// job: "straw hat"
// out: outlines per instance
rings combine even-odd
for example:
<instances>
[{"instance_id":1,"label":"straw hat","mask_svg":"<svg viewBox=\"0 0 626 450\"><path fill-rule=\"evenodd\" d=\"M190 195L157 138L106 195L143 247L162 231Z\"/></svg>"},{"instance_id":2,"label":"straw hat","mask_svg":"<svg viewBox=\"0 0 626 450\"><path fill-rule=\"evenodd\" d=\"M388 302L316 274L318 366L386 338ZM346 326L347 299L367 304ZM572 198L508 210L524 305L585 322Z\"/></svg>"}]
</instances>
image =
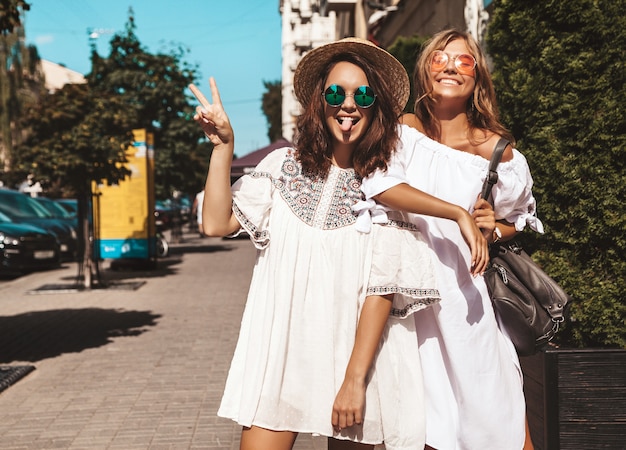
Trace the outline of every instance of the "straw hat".
<instances>
[{"instance_id":1,"label":"straw hat","mask_svg":"<svg viewBox=\"0 0 626 450\"><path fill-rule=\"evenodd\" d=\"M337 55L350 51L359 54L369 61L374 68L380 71L386 79L390 80L393 90L392 94L395 100L394 108L399 115L408 101L410 94L410 84L408 75L405 69L399 61L389 53L368 40L352 37L339 40L313 49L306 54L299 63L294 74L294 85L295 95L302 105L309 102L314 92L316 81L331 59Z\"/></svg>"}]
</instances>

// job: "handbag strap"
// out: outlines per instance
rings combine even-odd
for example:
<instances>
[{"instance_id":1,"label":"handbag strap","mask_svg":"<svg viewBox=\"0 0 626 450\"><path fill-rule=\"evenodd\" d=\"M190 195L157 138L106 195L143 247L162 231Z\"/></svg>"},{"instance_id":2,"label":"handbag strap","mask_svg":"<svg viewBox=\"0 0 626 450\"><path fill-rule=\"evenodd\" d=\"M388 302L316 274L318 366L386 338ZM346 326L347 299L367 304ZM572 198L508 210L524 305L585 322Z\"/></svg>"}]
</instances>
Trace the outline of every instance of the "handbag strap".
<instances>
[{"instance_id":1,"label":"handbag strap","mask_svg":"<svg viewBox=\"0 0 626 450\"><path fill-rule=\"evenodd\" d=\"M500 138L495 147L490 160L489 169L487 176L483 184L481 194L481 198L488 199L491 194L491 190L498 180L497 166L499 164L506 146L509 145L509 141L504 138Z\"/></svg>"}]
</instances>

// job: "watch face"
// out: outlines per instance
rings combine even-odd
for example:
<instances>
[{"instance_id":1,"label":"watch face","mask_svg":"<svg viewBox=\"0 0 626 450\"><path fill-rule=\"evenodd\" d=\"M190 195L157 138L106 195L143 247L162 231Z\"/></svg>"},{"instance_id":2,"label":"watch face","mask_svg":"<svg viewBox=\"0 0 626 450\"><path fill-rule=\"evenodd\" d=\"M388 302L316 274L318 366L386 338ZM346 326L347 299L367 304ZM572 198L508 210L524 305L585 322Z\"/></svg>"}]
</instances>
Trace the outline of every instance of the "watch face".
<instances>
[{"instance_id":1,"label":"watch face","mask_svg":"<svg viewBox=\"0 0 626 450\"><path fill-rule=\"evenodd\" d=\"M492 243L494 244L498 242L502 238L502 234L500 229L496 226L493 231L492 238Z\"/></svg>"}]
</instances>

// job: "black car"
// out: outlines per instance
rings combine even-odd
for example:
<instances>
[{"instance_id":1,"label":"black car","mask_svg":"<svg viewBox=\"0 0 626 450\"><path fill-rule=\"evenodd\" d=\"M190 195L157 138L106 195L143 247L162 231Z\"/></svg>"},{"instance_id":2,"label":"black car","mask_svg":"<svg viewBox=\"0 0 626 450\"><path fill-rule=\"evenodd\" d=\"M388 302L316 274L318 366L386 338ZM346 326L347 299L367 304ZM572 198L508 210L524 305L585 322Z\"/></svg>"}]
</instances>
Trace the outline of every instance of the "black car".
<instances>
[{"instance_id":1,"label":"black car","mask_svg":"<svg viewBox=\"0 0 626 450\"><path fill-rule=\"evenodd\" d=\"M19 273L28 271L52 268L59 266L61 256L58 242L55 236L42 229L23 223L12 223L8 216L0 213L0 273Z\"/></svg>"},{"instance_id":2,"label":"black car","mask_svg":"<svg viewBox=\"0 0 626 450\"><path fill-rule=\"evenodd\" d=\"M33 198L21 192L9 189L2 188L0 191L0 212L4 213L14 223L22 223L29 224L42 229L56 236L61 248L62 259L68 261L75 261L78 245L76 230L67 223L55 218L42 206Z\"/></svg>"}]
</instances>

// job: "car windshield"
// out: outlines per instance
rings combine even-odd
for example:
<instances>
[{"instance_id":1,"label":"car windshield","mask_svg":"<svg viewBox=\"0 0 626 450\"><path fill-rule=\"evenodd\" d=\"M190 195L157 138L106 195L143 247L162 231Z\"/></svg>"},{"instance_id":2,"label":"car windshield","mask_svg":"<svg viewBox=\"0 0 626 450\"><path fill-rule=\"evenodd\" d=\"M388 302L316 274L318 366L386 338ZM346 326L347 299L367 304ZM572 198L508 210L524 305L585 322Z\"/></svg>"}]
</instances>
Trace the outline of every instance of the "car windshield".
<instances>
[{"instance_id":1,"label":"car windshield","mask_svg":"<svg viewBox=\"0 0 626 450\"><path fill-rule=\"evenodd\" d=\"M34 199L47 210L53 217L58 218L68 219L74 217L66 209L57 202L53 200L46 198L38 197Z\"/></svg>"},{"instance_id":2,"label":"car windshield","mask_svg":"<svg viewBox=\"0 0 626 450\"><path fill-rule=\"evenodd\" d=\"M20 219L35 218L52 218L53 216L41 205L34 199L24 194L11 192L4 192L0 191L0 211L11 217Z\"/></svg>"},{"instance_id":3,"label":"car windshield","mask_svg":"<svg viewBox=\"0 0 626 450\"><path fill-rule=\"evenodd\" d=\"M74 199L57 199L57 203L61 205L63 208L67 210L69 214L73 217L77 215L77 211L78 207L77 201Z\"/></svg>"}]
</instances>

